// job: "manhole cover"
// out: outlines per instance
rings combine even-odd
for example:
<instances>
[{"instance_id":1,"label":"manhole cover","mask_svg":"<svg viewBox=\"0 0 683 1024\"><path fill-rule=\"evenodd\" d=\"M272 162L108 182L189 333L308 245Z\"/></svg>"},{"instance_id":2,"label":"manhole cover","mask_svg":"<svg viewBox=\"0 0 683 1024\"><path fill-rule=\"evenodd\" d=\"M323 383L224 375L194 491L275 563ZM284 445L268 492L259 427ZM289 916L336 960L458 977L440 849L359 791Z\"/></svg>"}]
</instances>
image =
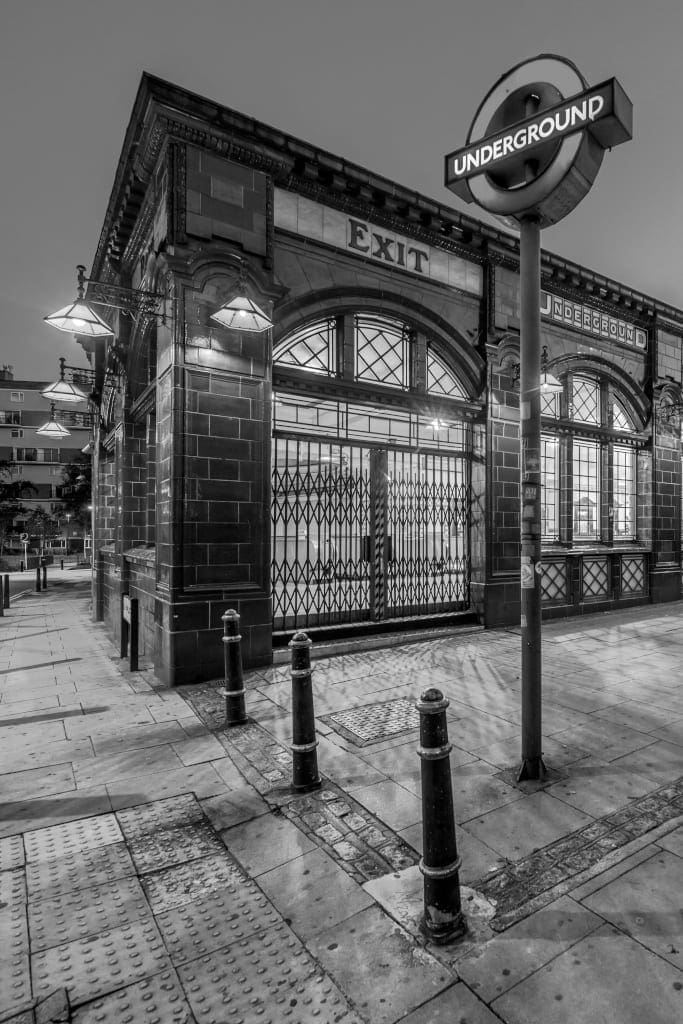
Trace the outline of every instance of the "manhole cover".
<instances>
[{"instance_id":1,"label":"manhole cover","mask_svg":"<svg viewBox=\"0 0 683 1024\"><path fill-rule=\"evenodd\" d=\"M413 700L406 698L400 698L389 701L336 712L320 719L357 746L365 746L419 727L419 716Z\"/></svg>"}]
</instances>

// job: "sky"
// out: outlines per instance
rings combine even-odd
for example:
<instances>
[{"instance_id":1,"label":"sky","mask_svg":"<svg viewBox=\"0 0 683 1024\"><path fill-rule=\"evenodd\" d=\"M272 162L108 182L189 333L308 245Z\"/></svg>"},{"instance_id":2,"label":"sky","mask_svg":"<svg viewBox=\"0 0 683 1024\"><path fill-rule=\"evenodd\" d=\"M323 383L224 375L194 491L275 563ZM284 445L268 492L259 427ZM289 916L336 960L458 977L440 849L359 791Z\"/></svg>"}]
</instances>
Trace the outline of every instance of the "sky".
<instances>
[{"instance_id":1,"label":"sky","mask_svg":"<svg viewBox=\"0 0 683 1024\"><path fill-rule=\"evenodd\" d=\"M515 64L541 53L559 54L573 61L591 85L616 76L634 104L634 139L607 153L592 190L567 218L541 234L544 248L653 297L683 308L683 187L683 2L676 0L213 0L1 0L0 67L0 364L13 364L16 379L56 379L59 355L74 365L86 365L82 351L72 338L45 325L41 319L75 297L75 266L82 262L88 269L94 256L124 136L142 73L146 71L250 116L472 216L492 219L454 196L443 184L444 155L462 146L479 103L499 77Z\"/></svg>"}]
</instances>

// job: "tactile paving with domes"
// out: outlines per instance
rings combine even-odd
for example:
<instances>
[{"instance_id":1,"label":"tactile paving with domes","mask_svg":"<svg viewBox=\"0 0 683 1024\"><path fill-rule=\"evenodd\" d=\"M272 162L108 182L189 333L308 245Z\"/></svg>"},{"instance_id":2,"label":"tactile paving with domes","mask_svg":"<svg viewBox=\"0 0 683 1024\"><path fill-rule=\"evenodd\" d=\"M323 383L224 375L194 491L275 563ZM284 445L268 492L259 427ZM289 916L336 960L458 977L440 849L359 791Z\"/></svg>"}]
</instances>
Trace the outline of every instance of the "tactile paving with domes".
<instances>
[{"instance_id":1,"label":"tactile paving with domes","mask_svg":"<svg viewBox=\"0 0 683 1024\"><path fill-rule=\"evenodd\" d=\"M31 992L28 953L28 932L26 919L25 888L21 871L0 872L0 1019L4 1019L5 1011L17 1009L31 997Z\"/></svg>"},{"instance_id":2,"label":"tactile paving with domes","mask_svg":"<svg viewBox=\"0 0 683 1024\"><path fill-rule=\"evenodd\" d=\"M205 817L199 804L193 794L183 794L176 797L168 798L119 810L117 817L125 837L129 840L137 836L154 833L158 830L189 825L195 822L205 822Z\"/></svg>"},{"instance_id":3,"label":"tactile paving with domes","mask_svg":"<svg viewBox=\"0 0 683 1024\"><path fill-rule=\"evenodd\" d=\"M165 869L144 877L143 884L153 912L159 914L240 882L242 876L240 870L224 850L222 854Z\"/></svg>"},{"instance_id":4,"label":"tactile paving with domes","mask_svg":"<svg viewBox=\"0 0 683 1024\"><path fill-rule=\"evenodd\" d=\"M255 1020L262 1024L320 1024L330 1022L341 1024L361 1024L360 1019L351 1011L345 998L332 980L323 972L291 930L283 922L265 934L261 933L243 939L223 949L178 968L178 973L198 1024L252 1024Z\"/></svg>"},{"instance_id":5,"label":"tactile paving with domes","mask_svg":"<svg viewBox=\"0 0 683 1024\"><path fill-rule=\"evenodd\" d=\"M262 893L246 876L241 876L237 883L157 916L157 923L172 960L176 965L198 958L224 946L243 940L254 933L269 931L281 922L281 917Z\"/></svg>"},{"instance_id":6,"label":"tactile paving with domes","mask_svg":"<svg viewBox=\"0 0 683 1024\"><path fill-rule=\"evenodd\" d=\"M69 822L27 832L24 837L27 861L36 861L62 857L68 854L122 842L123 838L118 822L113 814L105 814Z\"/></svg>"},{"instance_id":7,"label":"tactile paving with domes","mask_svg":"<svg viewBox=\"0 0 683 1024\"><path fill-rule=\"evenodd\" d=\"M136 834L128 839L128 846L138 872L142 874L157 871L171 865L193 861L210 855L224 853L224 845L211 827L204 821L196 821L189 825L164 827L154 832Z\"/></svg>"},{"instance_id":8,"label":"tactile paving with domes","mask_svg":"<svg viewBox=\"0 0 683 1024\"><path fill-rule=\"evenodd\" d=\"M77 1005L162 971L171 969L171 964L156 925L151 921L142 921L83 939L70 942L33 954L31 958L34 997L39 998L58 986L67 988L72 1005Z\"/></svg>"},{"instance_id":9,"label":"tactile paving with domes","mask_svg":"<svg viewBox=\"0 0 683 1024\"><path fill-rule=\"evenodd\" d=\"M194 1019L175 971L165 971L90 1002L74 1011L71 1018L72 1024L194 1024Z\"/></svg>"},{"instance_id":10,"label":"tactile paving with domes","mask_svg":"<svg viewBox=\"0 0 683 1024\"><path fill-rule=\"evenodd\" d=\"M64 893L107 883L126 876L135 875L135 868L125 843L121 842L77 851L43 860L29 861L26 867L26 874L29 896L33 899L45 899Z\"/></svg>"},{"instance_id":11,"label":"tactile paving with domes","mask_svg":"<svg viewBox=\"0 0 683 1024\"><path fill-rule=\"evenodd\" d=\"M15 835L0 839L0 873L24 866L25 861L23 842L21 835Z\"/></svg>"},{"instance_id":12,"label":"tactile paving with domes","mask_svg":"<svg viewBox=\"0 0 683 1024\"><path fill-rule=\"evenodd\" d=\"M35 952L80 939L151 917L150 908L139 880L134 875L106 884L60 894L50 898L32 902L28 907L31 938L31 949Z\"/></svg>"}]
</instances>

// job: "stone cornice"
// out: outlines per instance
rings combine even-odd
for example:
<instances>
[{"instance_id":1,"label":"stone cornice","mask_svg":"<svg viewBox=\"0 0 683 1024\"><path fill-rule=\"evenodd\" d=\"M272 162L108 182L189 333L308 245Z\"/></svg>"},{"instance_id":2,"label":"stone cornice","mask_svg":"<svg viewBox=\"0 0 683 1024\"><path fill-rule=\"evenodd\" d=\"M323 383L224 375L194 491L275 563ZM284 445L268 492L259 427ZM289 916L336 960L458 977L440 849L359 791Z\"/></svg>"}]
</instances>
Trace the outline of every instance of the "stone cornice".
<instances>
[{"instance_id":1,"label":"stone cornice","mask_svg":"<svg viewBox=\"0 0 683 1024\"><path fill-rule=\"evenodd\" d=\"M242 114L146 73L141 80L120 158L93 267L93 276L100 277L114 235L123 253L133 230L147 186L163 143L168 138L197 145L267 173L276 185L305 194L344 210L351 209L374 221L479 262L487 258L514 267L518 259L518 237L482 222ZM542 252L542 272L549 290L569 289L566 293L587 304L605 303L605 308L633 316L663 317L672 328L683 327L683 310L677 309L546 251Z\"/></svg>"}]
</instances>

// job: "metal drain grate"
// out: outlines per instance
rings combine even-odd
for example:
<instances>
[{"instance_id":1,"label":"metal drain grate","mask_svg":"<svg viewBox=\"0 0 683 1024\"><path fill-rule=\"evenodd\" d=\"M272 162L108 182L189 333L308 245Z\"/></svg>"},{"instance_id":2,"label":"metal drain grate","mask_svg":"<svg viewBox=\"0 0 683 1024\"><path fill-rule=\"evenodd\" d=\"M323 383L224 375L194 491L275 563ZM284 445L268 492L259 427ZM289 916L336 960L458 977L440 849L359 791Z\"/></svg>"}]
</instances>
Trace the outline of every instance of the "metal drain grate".
<instances>
[{"instance_id":1,"label":"metal drain grate","mask_svg":"<svg viewBox=\"0 0 683 1024\"><path fill-rule=\"evenodd\" d=\"M336 712L320 719L357 746L363 746L392 737L419 727L419 716L413 700L406 698L400 698L389 701Z\"/></svg>"}]
</instances>

